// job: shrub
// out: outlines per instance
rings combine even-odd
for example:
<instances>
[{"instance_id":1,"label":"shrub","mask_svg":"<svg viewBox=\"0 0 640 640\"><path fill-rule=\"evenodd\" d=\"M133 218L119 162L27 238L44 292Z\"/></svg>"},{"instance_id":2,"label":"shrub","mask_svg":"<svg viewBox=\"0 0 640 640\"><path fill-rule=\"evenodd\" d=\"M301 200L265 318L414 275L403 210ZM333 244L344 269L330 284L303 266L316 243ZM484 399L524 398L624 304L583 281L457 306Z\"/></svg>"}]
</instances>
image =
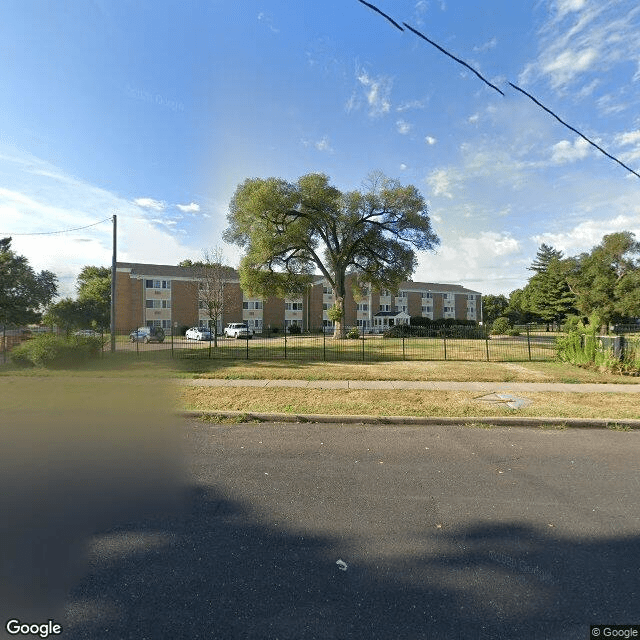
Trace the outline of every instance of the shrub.
<instances>
[{"instance_id":1,"label":"shrub","mask_svg":"<svg viewBox=\"0 0 640 640\"><path fill-rule=\"evenodd\" d=\"M290 324L288 328L288 333L292 335L298 335L302 333L302 329L300 325L296 324Z\"/></svg>"},{"instance_id":2,"label":"shrub","mask_svg":"<svg viewBox=\"0 0 640 640\"><path fill-rule=\"evenodd\" d=\"M72 336L68 338L59 337L51 334L43 334L13 349L10 356L13 363L22 366L33 366L57 368L78 365L99 354L103 345L102 339L98 337L78 336Z\"/></svg>"},{"instance_id":3,"label":"shrub","mask_svg":"<svg viewBox=\"0 0 640 640\"><path fill-rule=\"evenodd\" d=\"M359 339L360 337L360 333L358 327L353 327L347 332L346 337L349 339Z\"/></svg>"},{"instance_id":4,"label":"shrub","mask_svg":"<svg viewBox=\"0 0 640 640\"><path fill-rule=\"evenodd\" d=\"M410 317L410 325L416 327L420 326L421 327L428 327L438 321L432 321L430 317L415 316Z\"/></svg>"},{"instance_id":5,"label":"shrub","mask_svg":"<svg viewBox=\"0 0 640 640\"><path fill-rule=\"evenodd\" d=\"M503 316L496 319L493 323L491 330L491 335L506 335L512 327L508 318Z\"/></svg>"}]
</instances>

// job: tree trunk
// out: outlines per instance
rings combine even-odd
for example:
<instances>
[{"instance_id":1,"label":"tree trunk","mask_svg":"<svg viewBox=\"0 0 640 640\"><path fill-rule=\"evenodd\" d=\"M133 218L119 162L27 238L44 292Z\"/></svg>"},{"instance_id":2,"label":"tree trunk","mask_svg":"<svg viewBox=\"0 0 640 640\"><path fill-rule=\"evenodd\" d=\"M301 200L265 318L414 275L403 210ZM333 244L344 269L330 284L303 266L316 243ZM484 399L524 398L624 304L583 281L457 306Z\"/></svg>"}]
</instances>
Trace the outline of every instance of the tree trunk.
<instances>
[{"instance_id":1,"label":"tree trunk","mask_svg":"<svg viewBox=\"0 0 640 640\"><path fill-rule=\"evenodd\" d=\"M346 339L345 319L344 296L336 296L335 305L340 309L341 313L340 319L335 321L334 332L334 339Z\"/></svg>"}]
</instances>

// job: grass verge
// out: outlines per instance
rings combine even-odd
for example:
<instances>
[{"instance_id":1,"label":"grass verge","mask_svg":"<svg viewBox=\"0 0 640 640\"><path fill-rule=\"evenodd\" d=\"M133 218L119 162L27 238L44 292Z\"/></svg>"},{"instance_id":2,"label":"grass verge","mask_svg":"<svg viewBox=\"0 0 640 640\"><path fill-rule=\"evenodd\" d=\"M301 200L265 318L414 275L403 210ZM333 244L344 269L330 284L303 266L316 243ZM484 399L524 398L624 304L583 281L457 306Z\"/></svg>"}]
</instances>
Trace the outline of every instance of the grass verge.
<instances>
[{"instance_id":1,"label":"grass verge","mask_svg":"<svg viewBox=\"0 0 640 640\"><path fill-rule=\"evenodd\" d=\"M505 406L488 405L478 400L478 394L473 392L453 392L401 390L314 390L291 388L286 389L240 388L207 388L183 387L178 391L179 405L188 410L231 411L270 413L395 416L482 417L502 416L582 418L640 419L640 409L635 395L608 393L527 393L519 395L532 401L530 406L519 409L511 409Z\"/></svg>"}]
</instances>

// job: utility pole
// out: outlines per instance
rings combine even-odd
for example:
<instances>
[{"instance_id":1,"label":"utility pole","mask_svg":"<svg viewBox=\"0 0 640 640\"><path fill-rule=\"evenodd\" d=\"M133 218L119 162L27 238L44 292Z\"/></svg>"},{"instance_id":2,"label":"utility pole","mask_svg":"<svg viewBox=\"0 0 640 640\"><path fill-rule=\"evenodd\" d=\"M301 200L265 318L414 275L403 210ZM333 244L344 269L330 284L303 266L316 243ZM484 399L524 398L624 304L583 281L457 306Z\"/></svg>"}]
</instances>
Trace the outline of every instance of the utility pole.
<instances>
[{"instance_id":1,"label":"utility pole","mask_svg":"<svg viewBox=\"0 0 640 640\"><path fill-rule=\"evenodd\" d=\"M111 281L111 304L110 321L111 351L113 354L115 351L116 340L115 329L115 317L116 285L116 272L117 250L117 215L113 214L113 251L112 258Z\"/></svg>"}]
</instances>

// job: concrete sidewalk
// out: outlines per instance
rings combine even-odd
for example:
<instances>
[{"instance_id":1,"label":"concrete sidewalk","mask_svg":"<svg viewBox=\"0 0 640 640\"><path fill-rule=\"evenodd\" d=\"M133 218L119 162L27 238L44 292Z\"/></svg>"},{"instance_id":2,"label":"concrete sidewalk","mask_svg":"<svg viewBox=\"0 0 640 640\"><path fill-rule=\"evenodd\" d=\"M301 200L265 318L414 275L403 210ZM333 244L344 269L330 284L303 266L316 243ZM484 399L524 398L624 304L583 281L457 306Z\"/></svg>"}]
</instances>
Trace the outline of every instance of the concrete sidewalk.
<instances>
[{"instance_id":1,"label":"concrete sidewalk","mask_svg":"<svg viewBox=\"0 0 640 640\"><path fill-rule=\"evenodd\" d=\"M213 387L240 387L320 389L397 390L454 391L497 392L548 392L571 393L640 393L640 383L626 384L578 384L556 383L490 382L402 381L323 380L312 381L302 380L260 380L238 379L195 379L181 381L181 383L190 386Z\"/></svg>"}]
</instances>

